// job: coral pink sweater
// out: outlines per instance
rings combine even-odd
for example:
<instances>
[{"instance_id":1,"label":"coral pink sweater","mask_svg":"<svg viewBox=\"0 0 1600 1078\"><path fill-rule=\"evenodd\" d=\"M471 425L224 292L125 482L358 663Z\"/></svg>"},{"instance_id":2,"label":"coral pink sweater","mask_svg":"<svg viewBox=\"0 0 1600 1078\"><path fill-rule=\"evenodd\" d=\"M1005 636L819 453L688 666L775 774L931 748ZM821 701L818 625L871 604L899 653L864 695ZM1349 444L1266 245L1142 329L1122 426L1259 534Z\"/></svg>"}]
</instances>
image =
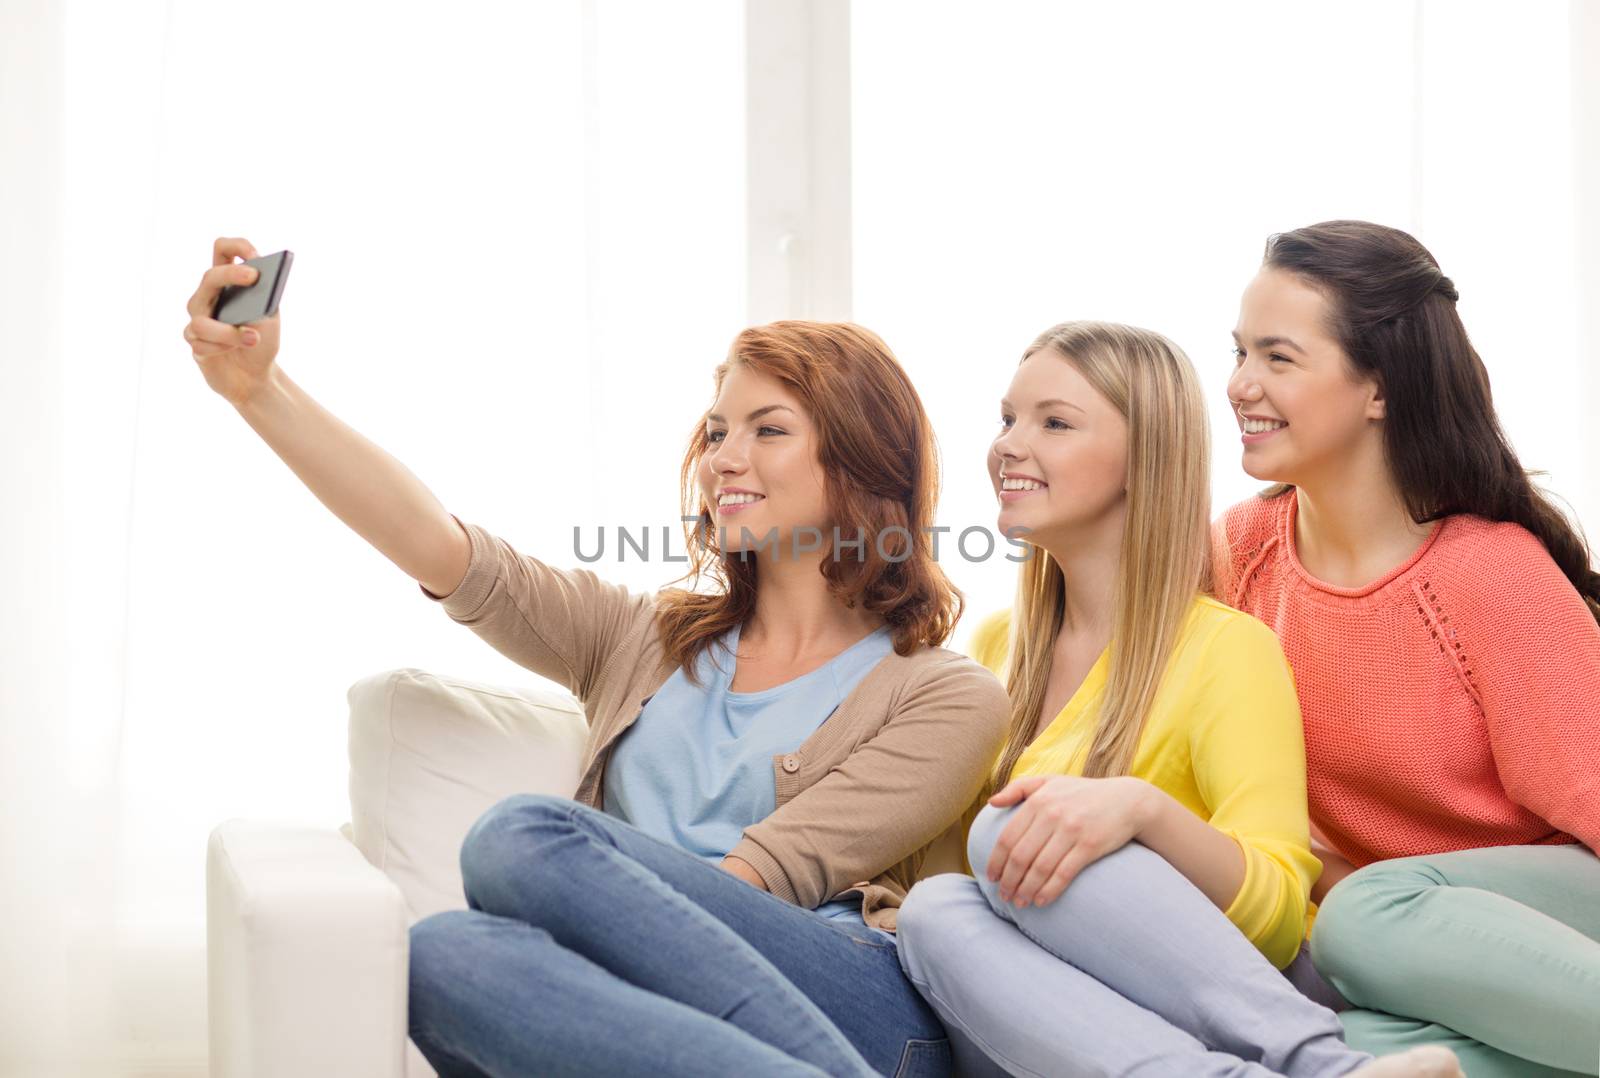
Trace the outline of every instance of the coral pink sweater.
<instances>
[{"instance_id":1,"label":"coral pink sweater","mask_svg":"<svg viewBox=\"0 0 1600 1078\"><path fill-rule=\"evenodd\" d=\"M1305 728L1310 818L1336 851L1358 867L1379 859L1497 845L1581 842L1600 851L1600 627L1538 539L1520 526L1461 514L1444 519L1408 561L1360 589L1336 587L1311 578L1297 559L1294 541L1297 491L1272 499L1253 498L1230 509L1212 526L1216 597L1275 629L1294 673Z\"/></svg>"}]
</instances>

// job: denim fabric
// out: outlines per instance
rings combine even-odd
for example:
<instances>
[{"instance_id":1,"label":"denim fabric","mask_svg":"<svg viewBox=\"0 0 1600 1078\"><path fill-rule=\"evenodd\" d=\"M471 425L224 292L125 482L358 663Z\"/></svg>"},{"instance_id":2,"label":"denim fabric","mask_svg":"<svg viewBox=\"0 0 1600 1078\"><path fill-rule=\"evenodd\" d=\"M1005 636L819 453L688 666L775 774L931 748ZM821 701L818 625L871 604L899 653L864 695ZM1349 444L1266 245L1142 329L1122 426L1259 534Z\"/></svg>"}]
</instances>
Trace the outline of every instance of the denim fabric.
<instances>
[{"instance_id":1,"label":"denim fabric","mask_svg":"<svg viewBox=\"0 0 1600 1078\"><path fill-rule=\"evenodd\" d=\"M790 905L701 859L597 810L563 798L519 794L497 804L473 825L460 855L469 909L440 913L419 921L411 930L409 1034L443 1078L542 1075L894 1075L910 1078L950 1074L950 1050L941 1024L901 972L895 941L874 930Z\"/></svg>"}]
</instances>

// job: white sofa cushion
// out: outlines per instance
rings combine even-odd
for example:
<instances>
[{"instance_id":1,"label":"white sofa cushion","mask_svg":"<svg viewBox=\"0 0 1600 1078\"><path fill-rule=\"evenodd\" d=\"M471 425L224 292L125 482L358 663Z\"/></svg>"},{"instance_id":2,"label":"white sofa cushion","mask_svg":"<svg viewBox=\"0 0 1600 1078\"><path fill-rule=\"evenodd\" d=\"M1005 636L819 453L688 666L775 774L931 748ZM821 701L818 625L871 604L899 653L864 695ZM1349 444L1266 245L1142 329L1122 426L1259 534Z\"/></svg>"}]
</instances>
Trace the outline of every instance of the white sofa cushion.
<instances>
[{"instance_id":1,"label":"white sofa cushion","mask_svg":"<svg viewBox=\"0 0 1600 1078\"><path fill-rule=\"evenodd\" d=\"M397 884L415 921L438 911L466 907L459 865L459 847L469 827L487 808L508 795L527 792L571 796L576 787L587 726L578 701L559 687L512 689L404 668L367 676L348 689L351 817L349 836L364 857Z\"/></svg>"}]
</instances>

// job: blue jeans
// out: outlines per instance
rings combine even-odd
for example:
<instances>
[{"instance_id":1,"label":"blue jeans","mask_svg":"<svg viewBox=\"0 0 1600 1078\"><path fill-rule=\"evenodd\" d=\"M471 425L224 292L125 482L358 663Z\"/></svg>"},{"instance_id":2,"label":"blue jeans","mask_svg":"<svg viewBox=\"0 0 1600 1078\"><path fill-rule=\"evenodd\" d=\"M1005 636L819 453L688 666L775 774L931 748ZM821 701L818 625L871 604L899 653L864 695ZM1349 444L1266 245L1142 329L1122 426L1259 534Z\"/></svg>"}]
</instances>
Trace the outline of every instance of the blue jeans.
<instances>
[{"instance_id":1,"label":"blue jeans","mask_svg":"<svg viewBox=\"0 0 1600 1078\"><path fill-rule=\"evenodd\" d=\"M950 1073L949 1045L939 1021L902 974L894 940L874 930L791 905L670 844L570 799L520 794L497 803L471 827L460 856L468 907L424 918L411 928L409 1033L440 1076L685 1075L924 1076Z\"/></svg>"},{"instance_id":2,"label":"blue jeans","mask_svg":"<svg viewBox=\"0 0 1600 1078\"><path fill-rule=\"evenodd\" d=\"M1269 1075L1327 1078L1344 1075L1372 1061L1372 1056L1346 1047L1336 1013L1301 994L1206 896L1162 857L1139 843L1131 843L1084 868L1055 902L1018 909L1000 899L996 882L964 875L939 875L917 883L900 911L899 950L910 977L945 1019L962 1073L1151 1078L1265 1078ZM968 859L981 873L1005 824L1015 810L984 807L968 832Z\"/></svg>"}]
</instances>

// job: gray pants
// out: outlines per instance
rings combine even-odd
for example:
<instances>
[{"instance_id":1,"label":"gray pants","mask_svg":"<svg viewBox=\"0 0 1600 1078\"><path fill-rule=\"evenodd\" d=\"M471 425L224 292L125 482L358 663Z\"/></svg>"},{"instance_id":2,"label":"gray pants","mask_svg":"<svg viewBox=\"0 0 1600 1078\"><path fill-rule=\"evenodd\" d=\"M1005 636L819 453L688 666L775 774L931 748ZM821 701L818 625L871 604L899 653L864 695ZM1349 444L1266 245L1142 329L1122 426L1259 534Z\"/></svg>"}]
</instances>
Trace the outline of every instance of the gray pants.
<instances>
[{"instance_id":1,"label":"gray pants","mask_svg":"<svg viewBox=\"0 0 1600 1078\"><path fill-rule=\"evenodd\" d=\"M1372 1061L1372 1056L1347 1047L1337 1014L1303 994L1255 948L1205 895L1158 854L1135 842L1087 866L1059 898L1047 906L1018 909L999 900L997 884L963 875L940 875L918 882L899 911L898 936L901 966L946 1025L962 1074L1133 1076L1334 1078ZM1015 809L984 808L968 833L968 860L981 875L1003 826Z\"/></svg>"}]
</instances>

